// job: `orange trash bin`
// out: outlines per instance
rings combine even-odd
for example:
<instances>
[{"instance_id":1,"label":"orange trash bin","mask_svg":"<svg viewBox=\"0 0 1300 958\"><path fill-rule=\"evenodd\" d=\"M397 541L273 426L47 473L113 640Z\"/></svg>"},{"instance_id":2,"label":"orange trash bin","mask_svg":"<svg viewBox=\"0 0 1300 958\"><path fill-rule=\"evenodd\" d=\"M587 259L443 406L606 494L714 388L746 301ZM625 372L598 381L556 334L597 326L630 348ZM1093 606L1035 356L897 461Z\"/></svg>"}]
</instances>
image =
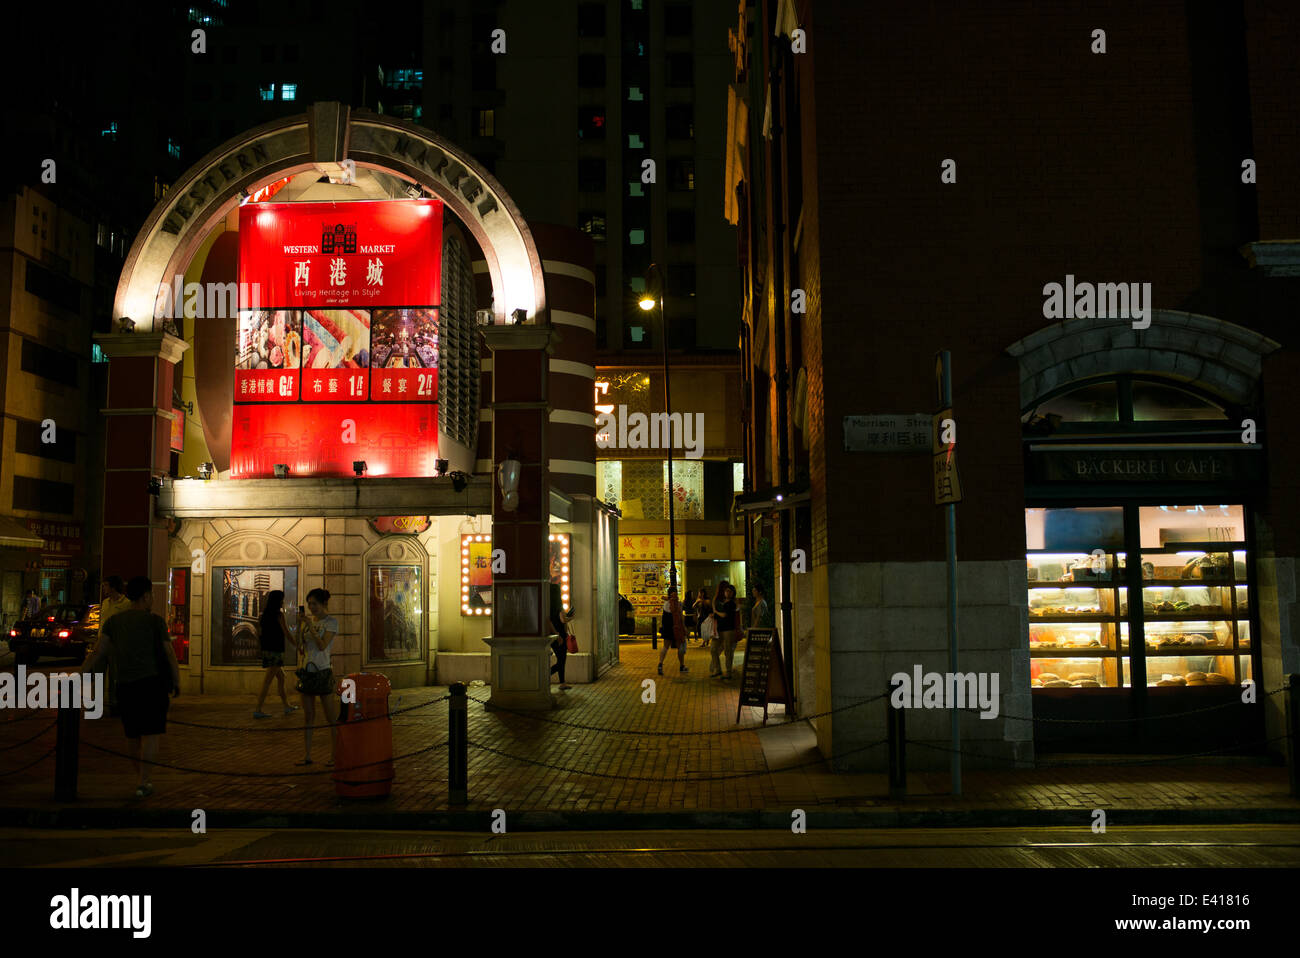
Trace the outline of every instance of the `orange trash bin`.
<instances>
[{"instance_id":1,"label":"orange trash bin","mask_svg":"<svg viewBox=\"0 0 1300 958\"><path fill-rule=\"evenodd\" d=\"M389 680L382 674L362 672L349 675L339 686L338 691L342 694L344 682L351 680L355 685L355 703L344 702L341 706L334 771L332 775L338 796L350 798L386 797L390 794L394 775L393 764L392 723L388 713L388 699L391 688Z\"/></svg>"}]
</instances>

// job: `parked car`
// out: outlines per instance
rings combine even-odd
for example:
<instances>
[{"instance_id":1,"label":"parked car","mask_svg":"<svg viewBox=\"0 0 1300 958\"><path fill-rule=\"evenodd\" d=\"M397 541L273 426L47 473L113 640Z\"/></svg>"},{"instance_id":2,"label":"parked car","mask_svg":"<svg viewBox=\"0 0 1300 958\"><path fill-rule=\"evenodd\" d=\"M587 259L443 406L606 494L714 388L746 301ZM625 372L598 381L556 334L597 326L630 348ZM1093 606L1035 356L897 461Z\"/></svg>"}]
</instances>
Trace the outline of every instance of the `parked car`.
<instances>
[{"instance_id":1,"label":"parked car","mask_svg":"<svg viewBox=\"0 0 1300 958\"><path fill-rule=\"evenodd\" d=\"M35 618L21 619L10 628L8 635L9 644L18 664L29 665L36 663L41 657L54 658L72 658L82 663L98 638L100 605L58 604L42 608Z\"/></svg>"}]
</instances>

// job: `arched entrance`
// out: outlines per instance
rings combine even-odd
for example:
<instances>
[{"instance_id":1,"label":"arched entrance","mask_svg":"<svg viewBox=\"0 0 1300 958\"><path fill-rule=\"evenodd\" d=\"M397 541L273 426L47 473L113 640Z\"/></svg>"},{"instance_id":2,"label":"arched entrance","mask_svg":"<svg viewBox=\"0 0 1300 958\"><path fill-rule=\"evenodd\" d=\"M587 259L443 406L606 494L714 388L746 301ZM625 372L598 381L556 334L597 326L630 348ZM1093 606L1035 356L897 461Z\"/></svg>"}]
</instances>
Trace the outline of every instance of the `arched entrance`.
<instances>
[{"instance_id":1,"label":"arched entrance","mask_svg":"<svg viewBox=\"0 0 1300 958\"><path fill-rule=\"evenodd\" d=\"M549 707L546 559L550 492L548 440L548 355L553 343L541 255L527 224L500 184L463 151L423 128L333 103L320 103L300 115L265 124L220 146L186 173L152 212L131 248L116 294L113 319L132 319L135 332L118 332L97 338L110 362L103 551L105 567L129 575L145 573L155 582L157 606L165 603L168 566L167 518L194 520L186 542L202 551L250 522L272 535L304 542L303 585L329 580L350 597L364 575L394 577L394 595L424 595L407 603L418 613L434 593L412 562L382 567L363 563L362 551L385 532L361 528L371 518L492 513L494 546L506 550L508 574L494 575L494 592L509 599L494 606L491 637L493 698L513 707ZM490 477L442 477L431 469L397 478L365 478L362 456L355 477L330 474L231 480L167 479L176 364L188 346L154 319L161 292L181 276L209 233L256 189L304 173L326 177L332 183L348 183L364 170L413 199L425 194L438 198L478 243L490 281L492 322L483 336L494 357L491 402L495 408L489 468L509 458L519 461L518 507L506 512ZM432 668L432 641L428 660L393 664L422 680ZM384 655L399 659L408 645L384 641ZM422 543L445 557L433 530ZM266 556L248 560L252 569L269 562ZM358 667L370 663L362 650L353 660Z\"/></svg>"},{"instance_id":2,"label":"arched entrance","mask_svg":"<svg viewBox=\"0 0 1300 958\"><path fill-rule=\"evenodd\" d=\"M1259 751L1264 729L1263 705L1248 690L1261 676L1268 643L1278 639L1262 628L1256 516L1266 496L1263 450L1256 434L1261 416L1258 384L1263 356L1280 347L1262 335L1207 316L1157 310L1149 329L1137 330L1106 320L1067 322L1037 332L1008 348L1020 361L1022 432L1025 460L1027 603L1036 753L1063 751L1194 753L1211 749Z\"/></svg>"},{"instance_id":3,"label":"arched entrance","mask_svg":"<svg viewBox=\"0 0 1300 958\"><path fill-rule=\"evenodd\" d=\"M496 180L465 152L423 127L334 103L318 103L303 114L259 126L217 148L183 175L146 221L128 255L114 301L114 320L129 317L140 331L150 331L160 284L169 284L193 254L208 229L237 206L241 197L280 178L313 169L334 179L349 176L349 165L386 171L419 185L442 200L477 240L485 256L492 282L494 321L503 324L519 309L525 310L525 323L544 322L546 303L541 261L531 234L516 205Z\"/></svg>"}]
</instances>

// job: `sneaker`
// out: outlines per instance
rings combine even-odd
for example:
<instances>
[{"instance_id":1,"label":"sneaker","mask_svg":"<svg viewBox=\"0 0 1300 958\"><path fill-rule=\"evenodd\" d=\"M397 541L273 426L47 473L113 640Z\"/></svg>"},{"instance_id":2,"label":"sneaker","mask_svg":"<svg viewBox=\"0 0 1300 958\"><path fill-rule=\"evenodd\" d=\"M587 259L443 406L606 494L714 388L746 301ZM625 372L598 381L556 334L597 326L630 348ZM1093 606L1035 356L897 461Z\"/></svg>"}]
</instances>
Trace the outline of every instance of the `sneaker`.
<instances>
[{"instance_id":1,"label":"sneaker","mask_svg":"<svg viewBox=\"0 0 1300 958\"><path fill-rule=\"evenodd\" d=\"M285 708L284 713L287 716L293 714L299 707L295 705L290 705Z\"/></svg>"},{"instance_id":2,"label":"sneaker","mask_svg":"<svg viewBox=\"0 0 1300 958\"><path fill-rule=\"evenodd\" d=\"M680 667L679 672L684 673L690 672L688 668L684 666Z\"/></svg>"},{"instance_id":3,"label":"sneaker","mask_svg":"<svg viewBox=\"0 0 1300 958\"><path fill-rule=\"evenodd\" d=\"M271 716L267 713L259 711L255 711L252 716L256 719L261 719L270 718Z\"/></svg>"}]
</instances>

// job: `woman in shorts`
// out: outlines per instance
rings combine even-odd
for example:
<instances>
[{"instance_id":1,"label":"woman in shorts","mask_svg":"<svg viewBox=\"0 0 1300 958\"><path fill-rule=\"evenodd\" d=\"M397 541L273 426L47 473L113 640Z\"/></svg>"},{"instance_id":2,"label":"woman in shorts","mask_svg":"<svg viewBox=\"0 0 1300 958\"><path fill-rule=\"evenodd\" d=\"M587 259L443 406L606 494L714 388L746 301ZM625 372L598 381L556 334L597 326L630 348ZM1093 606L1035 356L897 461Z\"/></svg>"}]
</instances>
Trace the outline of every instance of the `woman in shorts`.
<instances>
[{"instance_id":1,"label":"woman in shorts","mask_svg":"<svg viewBox=\"0 0 1300 958\"><path fill-rule=\"evenodd\" d=\"M283 610L284 593L280 589L268 592L259 621L259 637L262 666L266 671L254 715L256 719L269 718L269 714L262 710L273 678L277 683L278 693L284 706L284 715L290 715L298 707L289 703L285 691L283 669L286 637L289 633Z\"/></svg>"},{"instance_id":2,"label":"woman in shorts","mask_svg":"<svg viewBox=\"0 0 1300 958\"><path fill-rule=\"evenodd\" d=\"M153 793L151 775L162 735L166 730L166 715L169 705L169 695L180 695L179 670L165 620L152 611L152 583L147 577L137 576L127 584L125 595L131 604L129 608L114 615L102 626L96 646L83 665L83 672L100 671L109 660L117 681L118 709L138 775L136 798L144 798Z\"/></svg>"},{"instance_id":3,"label":"woman in shorts","mask_svg":"<svg viewBox=\"0 0 1300 958\"><path fill-rule=\"evenodd\" d=\"M339 630L337 620L328 613L329 591L317 588L308 593L307 600L308 615L301 620L295 641L304 661L303 669L308 673L315 686L312 690L303 689L302 696L305 725L305 757L297 765L309 765L313 763L311 752L317 697L329 724L332 745L331 760L325 764L333 766L337 740L337 725L340 703L335 693L330 655L332 646Z\"/></svg>"}]
</instances>

